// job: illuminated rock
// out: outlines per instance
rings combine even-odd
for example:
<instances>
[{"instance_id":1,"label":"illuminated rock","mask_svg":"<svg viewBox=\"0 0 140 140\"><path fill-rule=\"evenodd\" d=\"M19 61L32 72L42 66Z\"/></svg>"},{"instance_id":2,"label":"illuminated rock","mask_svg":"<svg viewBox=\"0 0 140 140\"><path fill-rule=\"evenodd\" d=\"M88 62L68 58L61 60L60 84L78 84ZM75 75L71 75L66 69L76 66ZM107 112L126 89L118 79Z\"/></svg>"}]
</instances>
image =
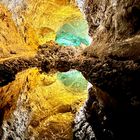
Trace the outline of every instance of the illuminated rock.
<instances>
[{"instance_id":1,"label":"illuminated rock","mask_svg":"<svg viewBox=\"0 0 140 140\"><path fill-rule=\"evenodd\" d=\"M67 87L65 88L71 91L80 92L86 92L87 88L87 82L84 78L81 73L75 70L71 70L70 72L62 73L58 73L58 79Z\"/></svg>"},{"instance_id":2,"label":"illuminated rock","mask_svg":"<svg viewBox=\"0 0 140 140\"><path fill-rule=\"evenodd\" d=\"M0 28L1 26L0 31L0 58L5 58L17 55L24 55L24 53L33 51L35 49L33 49L29 47L24 43L23 39L20 35L11 17L11 15L9 11L1 5L0 6Z\"/></svg>"},{"instance_id":3,"label":"illuminated rock","mask_svg":"<svg viewBox=\"0 0 140 140\"><path fill-rule=\"evenodd\" d=\"M7 0L1 0L0 2L4 3L12 13L14 21L18 26L18 28L23 38L26 38L26 42L30 45L35 46L39 45L36 43L43 44L47 42L45 41L55 40L56 34L61 26L62 26L71 19L83 19L83 17L80 11L76 6L74 0L71 1L67 0L48 0L50 1L42 0L18 0L20 1L12 0L13 1Z\"/></svg>"},{"instance_id":4,"label":"illuminated rock","mask_svg":"<svg viewBox=\"0 0 140 140\"><path fill-rule=\"evenodd\" d=\"M84 71L90 70L87 72L83 72L85 77L89 77L88 81L90 81L93 85L93 87L89 89L89 95L88 99L85 104L82 108L77 115L75 120L74 135L75 139L82 140L86 139L109 140L123 140L140 139L139 133L140 123L140 96L139 92L140 82L140 28L140 5L139 0L131 0L127 1L121 0L86 0L85 7L84 11L89 25L89 33L94 39L91 46L85 50L84 54L89 58L89 61L85 60L83 67L82 65L80 71ZM93 59L91 62L90 55Z\"/></svg>"},{"instance_id":5,"label":"illuminated rock","mask_svg":"<svg viewBox=\"0 0 140 140\"><path fill-rule=\"evenodd\" d=\"M57 33L56 38L57 39L55 39L58 44L65 46L73 46L78 47L82 44L86 45L86 46L90 45L90 37L88 35L88 27L87 22L83 19L79 20L75 19L76 20L72 19L74 20L71 19L71 21L69 21L62 26Z\"/></svg>"},{"instance_id":6,"label":"illuminated rock","mask_svg":"<svg viewBox=\"0 0 140 140\"><path fill-rule=\"evenodd\" d=\"M27 14L25 17L27 22L28 22L32 25L34 29L38 30L48 28L50 29L50 32L44 32L43 36L41 33L37 34L39 39L39 44L42 44L46 42L47 41L51 40L55 40L56 34L60 28L62 26L67 22L69 18L72 19L76 18L77 19L82 19L82 15L78 9L75 5L65 0L65 1L36 1L29 2L29 9ZM30 5L32 6L34 7L30 7Z\"/></svg>"},{"instance_id":7,"label":"illuminated rock","mask_svg":"<svg viewBox=\"0 0 140 140\"><path fill-rule=\"evenodd\" d=\"M69 20L61 27L57 33L55 41L60 45L65 46L78 47L82 47L83 43L86 46L90 45L90 37L88 35L88 27L87 22L83 19L78 19L80 20L74 19L70 19L72 20ZM72 71L64 73L59 73L58 75L58 79L70 90L71 88L71 90L84 92L87 88L87 82L84 78L80 72L74 70L70 70Z\"/></svg>"},{"instance_id":8,"label":"illuminated rock","mask_svg":"<svg viewBox=\"0 0 140 140\"><path fill-rule=\"evenodd\" d=\"M89 1L85 0L76 0L76 2L81 11L84 13L84 10L86 3Z\"/></svg>"},{"instance_id":9,"label":"illuminated rock","mask_svg":"<svg viewBox=\"0 0 140 140\"><path fill-rule=\"evenodd\" d=\"M44 71L48 73L50 69L54 72L56 70L67 72L67 71L74 68L82 72L83 76L94 86L89 89L89 96L84 106L76 116L74 130L74 138L82 140L87 139L116 140L133 139L139 139L140 98L139 94L140 72L140 39L139 34L140 30L139 26L140 20L140 9L139 0L132 0L126 1L122 0L118 1L106 0L87 0L83 6L85 7L84 11L89 25L89 31L90 35L95 37L93 44L81 53L81 48L61 47L55 43L49 42L49 45L41 45L37 48L38 51L35 57L29 57L28 58L29 53L25 53L22 57L16 56L0 60L1 64L0 70L2 71L0 81L7 80L7 75L11 75L11 73L15 76L17 72L23 71L17 75L16 80L13 79L7 82L0 90L0 117L0 136L4 139L51 139L72 139L72 124L75 113L85 98L86 95L82 92L70 91L64 84L71 88L73 86L67 81L60 75L61 82L57 79L56 75L51 76L51 72L49 75L40 74L37 69L28 69L37 66L40 71ZM57 32L65 25L74 19L80 20L81 16L77 7L75 7L73 1L58 1L52 0L48 1L28 0L24 10L13 8L21 12L18 16L21 14L23 22L15 22L25 43L34 45L33 41L39 43L44 42L48 39L47 35L51 33L48 37L54 39ZM70 33L69 40L76 40L72 37L80 37ZM71 75L67 75L69 80L75 82ZM8 43L8 41L3 41L4 39L1 41ZM78 1L80 5L82 1ZM6 76L2 76L4 72ZM77 10L73 13L74 9ZM23 57L28 57L27 59ZM35 35L36 39L33 36Z\"/></svg>"},{"instance_id":10,"label":"illuminated rock","mask_svg":"<svg viewBox=\"0 0 140 140\"><path fill-rule=\"evenodd\" d=\"M0 88L0 139L24 139L28 138L35 139L65 139L72 140L72 126L75 114L83 103L86 98L87 91L82 89L83 90L76 91L77 85L74 84L73 87L76 86L76 87L73 91L72 88L67 87L59 80L57 78L55 74L48 74L50 75L41 74L35 69L29 69L20 73L16 77L16 79L8 77L8 74L12 76L13 73L6 73L6 68L5 70L3 70L6 74L6 78L9 80L9 84ZM28 63L33 66L27 58L33 57L38 45L50 40L55 40L56 34L61 27L70 20L75 19L82 19L82 15L76 6L75 6L73 1L70 2L65 0L45 1L32 0L27 1L3 0L2 2L8 7L11 12L14 22L10 16L10 14L6 9L6 16L3 21L3 16L5 13L1 15L0 24L2 28L0 33L0 49L4 50L0 56L9 60L15 59L13 67L16 74L17 68L21 68L23 71L23 67L28 67ZM25 58L25 63L22 63L21 58ZM4 80L0 77L0 82ZM6 60L0 59L1 62ZM10 71L10 66L7 70ZM2 6L2 10L4 9ZM17 66L16 64L20 64Z\"/></svg>"},{"instance_id":11,"label":"illuminated rock","mask_svg":"<svg viewBox=\"0 0 140 140\"><path fill-rule=\"evenodd\" d=\"M1 117L3 116L3 126L2 124L3 132L2 139L12 138L15 139L21 138L22 139L28 138L43 139L47 139L51 140L56 139L60 139L64 138L70 140L72 139L72 126L75 113L83 103L87 95L85 93L68 91L63 84L56 79L56 75L52 75L40 74L37 69L32 69L24 71L18 74L15 81L11 83L4 87L0 88L0 99Z\"/></svg>"}]
</instances>

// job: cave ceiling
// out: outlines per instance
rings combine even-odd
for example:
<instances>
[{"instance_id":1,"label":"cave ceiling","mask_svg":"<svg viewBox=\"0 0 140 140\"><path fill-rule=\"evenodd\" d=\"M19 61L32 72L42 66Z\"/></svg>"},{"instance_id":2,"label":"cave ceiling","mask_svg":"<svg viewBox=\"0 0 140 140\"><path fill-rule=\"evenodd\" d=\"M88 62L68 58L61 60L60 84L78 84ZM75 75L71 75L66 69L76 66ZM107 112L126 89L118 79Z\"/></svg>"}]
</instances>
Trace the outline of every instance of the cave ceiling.
<instances>
[{"instance_id":1,"label":"cave ceiling","mask_svg":"<svg viewBox=\"0 0 140 140\"><path fill-rule=\"evenodd\" d=\"M83 25L84 23L86 28L87 28L83 15L80 11L78 7L76 6L76 2L73 0L24 0L11 0L13 1L7 0L1 0L2 3L7 6L9 10L12 11L12 15L15 22L17 24L22 36L27 36L25 37L29 39L25 41L28 42L26 43L33 45L39 43L37 44L42 44L50 40L55 40L56 34L65 23L68 23L74 20L74 21L79 22L83 21ZM85 31L87 34L87 29Z\"/></svg>"}]
</instances>

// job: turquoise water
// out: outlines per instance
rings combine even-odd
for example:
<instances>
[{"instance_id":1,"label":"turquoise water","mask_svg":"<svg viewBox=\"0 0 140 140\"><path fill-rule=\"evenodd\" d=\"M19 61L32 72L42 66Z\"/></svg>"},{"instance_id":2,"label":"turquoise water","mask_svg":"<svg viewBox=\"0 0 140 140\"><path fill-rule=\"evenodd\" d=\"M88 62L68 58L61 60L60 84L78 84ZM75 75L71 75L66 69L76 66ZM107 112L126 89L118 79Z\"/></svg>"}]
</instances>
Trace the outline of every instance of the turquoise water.
<instances>
[{"instance_id":1,"label":"turquoise water","mask_svg":"<svg viewBox=\"0 0 140 140\"><path fill-rule=\"evenodd\" d=\"M82 72L80 72L76 70L72 70L68 72L58 73L57 77L65 86L70 88L72 90L77 92L81 92L86 90L87 88L87 83L88 83L85 79L81 73Z\"/></svg>"}]
</instances>

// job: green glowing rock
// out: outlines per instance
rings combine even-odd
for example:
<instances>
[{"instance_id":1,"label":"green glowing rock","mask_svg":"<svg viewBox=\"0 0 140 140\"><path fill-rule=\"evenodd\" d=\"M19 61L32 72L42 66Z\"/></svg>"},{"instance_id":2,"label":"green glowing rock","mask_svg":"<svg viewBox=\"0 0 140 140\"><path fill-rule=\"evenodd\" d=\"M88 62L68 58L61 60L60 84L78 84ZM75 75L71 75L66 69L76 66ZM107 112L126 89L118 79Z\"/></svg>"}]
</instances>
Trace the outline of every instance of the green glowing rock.
<instances>
[{"instance_id":1,"label":"green glowing rock","mask_svg":"<svg viewBox=\"0 0 140 140\"><path fill-rule=\"evenodd\" d=\"M68 88L71 90L79 92L82 92L86 90L87 88L87 82L83 76L82 76L81 72L80 72L76 70L70 70L72 71L62 73L58 73L58 76L57 76L60 81Z\"/></svg>"},{"instance_id":2,"label":"green glowing rock","mask_svg":"<svg viewBox=\"0 0 140 140\"><path fill-rule=\"evenodd\" d=\"M79 38L81 37L74 36L74 35L70 33L64 33L66 32L63 33L60 35L56 37L56 41L59 45L66 46L71 46L78 47L82 44L81 43L86 45L87 47L89 44L89 42L85 39Z\"/></svg>"},{"instance_id":3,"label":"green glowing rock","mask_svg":"<svg viewBox=\"0 0 140 140\"><path fill-rule=\"evenodd\" d=\"M72 46L77 47L81 45L81 44L85 44L87 47L90 43L90 37L88 35L88 26L86 21L84 20L73 20L75 21L71 21L63 25L57 33L55 41L60 45L67 46Z\"/></svg>"}]
</instances>

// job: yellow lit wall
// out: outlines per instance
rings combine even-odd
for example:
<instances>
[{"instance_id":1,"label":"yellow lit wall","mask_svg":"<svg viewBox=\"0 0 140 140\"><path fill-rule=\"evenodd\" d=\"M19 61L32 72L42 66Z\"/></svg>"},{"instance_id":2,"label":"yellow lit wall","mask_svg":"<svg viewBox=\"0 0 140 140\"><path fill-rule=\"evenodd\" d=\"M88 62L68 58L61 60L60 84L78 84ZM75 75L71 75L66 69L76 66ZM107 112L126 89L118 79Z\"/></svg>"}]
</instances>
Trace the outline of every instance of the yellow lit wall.
<instances>
[{"instance_id":1,"label":"yellow lit wall","mask_svg":"<svg viewBox=\"0 0 140 140\"><path fill-rule=\"evenodd\" d=\"M53 40L55 39L56 33L62 25L69 21L69 20L76 19L83 19L83 17L80 11L75 5L72 1L66 0L28 0L27 3L28 6L27 7L23 14L25 19L25 23L27 23L31 25L31 26L36 32L38 38L39 44L42 44L46 42L46 41Z\"/></svg>"}]
</instances>

